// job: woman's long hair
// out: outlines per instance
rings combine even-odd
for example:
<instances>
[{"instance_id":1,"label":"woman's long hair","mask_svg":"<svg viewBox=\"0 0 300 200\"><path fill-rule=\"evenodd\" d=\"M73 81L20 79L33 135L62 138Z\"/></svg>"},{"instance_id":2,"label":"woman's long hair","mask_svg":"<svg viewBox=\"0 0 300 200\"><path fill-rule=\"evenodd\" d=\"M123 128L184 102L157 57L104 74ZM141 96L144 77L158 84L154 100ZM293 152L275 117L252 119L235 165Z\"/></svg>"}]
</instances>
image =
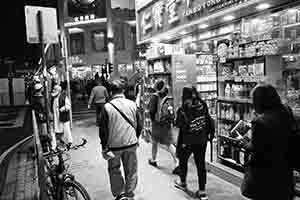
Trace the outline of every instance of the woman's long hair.
<instances>
[{"instance_id":1,"label":"woman's long hair","mask_svg":"<svg viewBox=\"0 0 300 200\"><path fill-rule=\"evenodd\" d=\"M257 113L261 114L269 110L275 109L282 106L282 102L280 97L275 88L272 86L268 84L259 84L252 90L251 95L253 100L253 104L254 108Z\"/></svg>"},{"instance_id":2,"label":"woman's long hair","mask_svg":"<svg viewBox=\"0 0 300 200\"><path fill-rule=\"evenodd\" d=\"M196 88L197 87L191 86L185 86L182 91L182 105L184 109L187 109L189 107L193 104L197 102L203 103L203 101ZM187 100L191 100L190 102L186 102Z\"/></svg>"}]
</instances>

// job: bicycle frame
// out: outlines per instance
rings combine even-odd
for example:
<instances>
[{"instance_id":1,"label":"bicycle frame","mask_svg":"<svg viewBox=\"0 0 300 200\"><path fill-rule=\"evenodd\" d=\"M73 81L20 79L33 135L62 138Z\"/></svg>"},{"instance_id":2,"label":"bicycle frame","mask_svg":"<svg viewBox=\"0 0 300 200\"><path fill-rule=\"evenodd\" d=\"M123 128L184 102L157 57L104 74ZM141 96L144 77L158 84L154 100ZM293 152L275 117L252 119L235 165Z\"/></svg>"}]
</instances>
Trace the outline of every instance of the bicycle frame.
<instances>
[{"instance_id":1,"label":"bicycle frame","mask_svg":"<svg viewBox=\"0 0 300 200\"><path fill-rule=\"evenodd\" d=\"M59 158L58 159L58 163L57 165L48 163L51 165L49 167L48 165L49 171L49 176L52 183L52 189L51 194L54 200L63 200L64 198L64 192L63 187L66 182L70 181L74 181L74 179L75 179L73 175L67 172L67 168L65 166L65 162L63 158L63 154L68 150L57 150L55 153L51 152L46 155L45 154L45 159L55 157ZM86 143L85 139L82 144L73 147L70 149L76 149L86 144Z\"/></svg>"}]
</instances>

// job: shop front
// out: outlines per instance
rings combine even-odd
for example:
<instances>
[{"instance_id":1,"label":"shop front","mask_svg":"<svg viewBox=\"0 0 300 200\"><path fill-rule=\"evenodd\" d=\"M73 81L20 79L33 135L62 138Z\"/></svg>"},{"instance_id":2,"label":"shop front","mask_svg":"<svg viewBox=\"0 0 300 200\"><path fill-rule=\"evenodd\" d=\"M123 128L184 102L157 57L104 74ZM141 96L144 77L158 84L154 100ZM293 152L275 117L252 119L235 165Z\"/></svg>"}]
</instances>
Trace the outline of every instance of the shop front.
<instances>
[{"instance_id":1,"label":"shop front","mask_svg":"<svg viewBox=\"0 0 300 200\"><path fill-rule=\"evenodd\" d=\"M211 114L215 116L217 124L217 136L213 151L215 156L208 163L214 171L225 178L232 175L229 181L239 184L241 180L244 166L248 158L248 152L238 146L236 138L236 127L244 126L245 130L250 129L249 125L252 118L252 103L250 97L250 92L259 82L267 82L275 86L284 101L292 107L295 115L299 117L299 59L300 50L299 46L300 32L300 4L295 1L283 0L266 0L262 1L254 0L162 0L150 2L137 10L138 32L138 40L139 44L148 43L165 43L179 46L185 50L184 54L195 57L195 62L190 65L189 69L193 68L196 75L195 80L191 79L203 98L208 102L211 109ZM240 134L247 134L251 137L250 131L245 131Z\"/></svg>"}]
</instances>

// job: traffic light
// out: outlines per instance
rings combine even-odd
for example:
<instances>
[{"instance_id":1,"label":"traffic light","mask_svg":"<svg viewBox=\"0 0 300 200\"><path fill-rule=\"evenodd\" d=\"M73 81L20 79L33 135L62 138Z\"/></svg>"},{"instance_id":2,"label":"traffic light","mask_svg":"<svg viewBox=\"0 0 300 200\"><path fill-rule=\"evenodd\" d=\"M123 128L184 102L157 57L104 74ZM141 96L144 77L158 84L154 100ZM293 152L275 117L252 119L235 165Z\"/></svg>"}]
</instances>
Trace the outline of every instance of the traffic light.
<instances>
[{"instance_id":1,"label":"traffic light","mask_svg":"<svg viewBox=\"0 0 300 200\"><path fill-rule=\"evenodd\" d=\"M113 64L109 63L108 64L108 72L110 75L113 71Z\"/></svg>"},{"instance_id":2,"label":"traffic light","mask_svg":"<svg viewBox=\"0 0 300 200\"><path fill-rule=\"evenodd\" d=\"M105 65L102 65L101 72L102 75L105 75L107 73L107 69Z\"/></svg>"}]
</instances>

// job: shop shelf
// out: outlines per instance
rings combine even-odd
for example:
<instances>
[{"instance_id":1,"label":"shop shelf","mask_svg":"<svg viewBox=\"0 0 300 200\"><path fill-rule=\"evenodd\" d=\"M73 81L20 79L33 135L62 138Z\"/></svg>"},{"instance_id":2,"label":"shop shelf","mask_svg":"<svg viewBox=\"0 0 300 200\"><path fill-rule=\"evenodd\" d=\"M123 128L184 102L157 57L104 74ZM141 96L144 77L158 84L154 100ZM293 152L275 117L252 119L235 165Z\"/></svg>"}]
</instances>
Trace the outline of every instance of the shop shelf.
<instances>
[{"instance_id":1,"label":"shop shelf","mask_svg":"<svg viewBox=\"0 0 300 200\"><path fill-rule=\"evenodd\" d=\"M264 58L266 56L272 56L270 55L261 55L263 56L258 56L244 57L238 57L230 58L226 58L226 61L237 61L246 60L250 60Z\"/></svg>"},{"instance_id":2,"label":"shop shelf","mask_svg":"<svg viewBox=\"0 0 300 200\"><path fill-rule=\"evenodd\" d=\"M235 103L248 104L252 104L252 100L250 99L233 98L223 97L218 97L218 101L231 103Z\"/></svg>"},{"instance_id":3,"label":"shop shelf","mask_svg":"<svg viewBox=\"0 0 300 200\"><path fill-rule=\"evenodd\" d=\"M234 80L234 76L219 76L218 79L219 82L232 81Z\"/></svg>"},{"instance_id":4,"label":"shop shelf","mask_svg":"<svg viewBox=\"0 0 300 200\"><path fill-rule=\"evenodd\" d=\"M212 84L218 82L216 81L197 81L198 84Z\"/></svg>"},{"instance_id":5,"label":"shop shelf","mask_svg":"<svg viewBox=\"0 0 300 200\"><path fill-rule=\"evenodd\" d=\"M149 73L148 76L152 76L165 75L171 75L171 72L155 72L153 73Z\"/></svg>"},{"instance_id":6,"label":"shop shelf","mask_svg":"<svg viewBox=\"0 0 300 200\"><path fill-rule=\"evenodd\" d=\"M202 90L197 92L201 93L209 93L218 92L215 90Z\"/></svg>"},{"instance_id":7,"label":"shop shelf","mask_svg":"<svg viewBox=\"0 0 300 200\"><path fill-rule=\"evenodd\" d=\"M241 168L245 167L244 166L244 165L238 163L234 160L229 158L226 158L220 155L219 154L218 158L223 161L229 162L229 163Z\"/></svg>"},{"instance_id":8,"label":"shop shelf","mask_svg":"<svg viewBox=\"0 0 300 200\"><path fill-rule=\"evenodd\" d=\"M262 81L266 79L266 76L237 76L233 77L227 76L220 76L219 79L220 82L230 81L239 82L248 82L253 83Z\"/></svg>"},{"instance_id":9,"label":"shop shelf","mask_svg":"<svg viewBox=\"0 0 300 200\"><path fill-rule=\"evenodd\" d=\"M166 59L170 59L171 57L171 55L161 55L163 56L155 57L148 58L149 61L161 60Z\"/></svg>"},{"instance_id":10,"label":"shop shelf","mask_svg":"<svg viewBox=\"0 0 300 200\"><path fill-rule=\"evenodd\" d=\"M268 39L255 40L251 41L243 42L239 43L240 46L249 44L263 42L273 40L270 38Z\"/></svg>"},{"instance_id":11,"label":"shop shelf","mask_svg":"<svg viewBox=\"0 0 300 200\"><path fill-rule=\"evenodd\" d=\"M222 135L218 135L219 137L227 139L232 141L237 142L238 140L229 136Z\"/></svg>"},{"instance_id":12,"label":"shop shelf","mask_svg":"<svg viewBox=\"0 0 300 200\"><path fill-rule=\"evenodd\" d=\"M237 123L237 121L223 118L218 118L219 121L222 121L230 123Z\"/></svg>"}]
</instances>

